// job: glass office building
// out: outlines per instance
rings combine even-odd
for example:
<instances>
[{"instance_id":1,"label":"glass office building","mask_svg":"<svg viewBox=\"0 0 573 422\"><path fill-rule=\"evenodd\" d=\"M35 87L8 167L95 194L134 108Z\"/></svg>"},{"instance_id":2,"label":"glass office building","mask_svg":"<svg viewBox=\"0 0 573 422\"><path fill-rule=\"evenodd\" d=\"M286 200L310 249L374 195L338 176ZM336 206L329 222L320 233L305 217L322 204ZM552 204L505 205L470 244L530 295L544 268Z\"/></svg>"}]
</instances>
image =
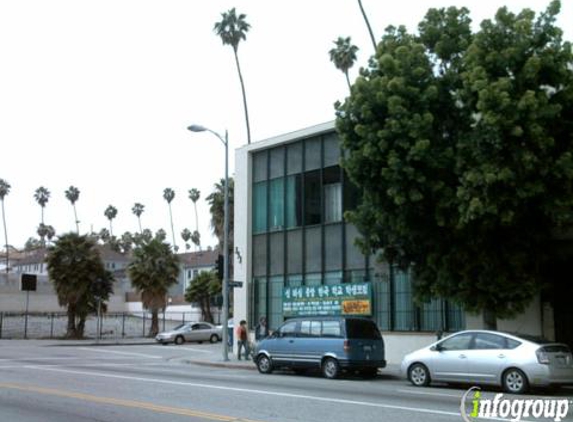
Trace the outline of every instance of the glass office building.
<instances>
[{"instance_id":1,"label":"glass office building","mask_svg":"<svg viewBox=\"0 0 573 422\"><path fill-rule=\"evenodd\" d=\"M275 328L284 320L282 312L282 292L284 287L326 285L361 282L372 282L372 316L383 331L428 332L458 330L464 328L464 316L460 308L442 299L419 305L413 301L412 281L410 273L394 269L392 278L387 264L377 262L374 256L364 256L354 242L359 234L354 226L344 221L344 212L355 207L360 197L359 191L352 185L339 164L341 151L334 124L330 123L248 146L238 150L235 201L235 241L237 256L241 256L241 262L235 261L235 268L246 281L246 289L234 295L245 294L245 309L250 325L254 325L262 315L268 317L270 328ZM243 254L247 259L241 268Z\"/></svg>"}]
</instances>

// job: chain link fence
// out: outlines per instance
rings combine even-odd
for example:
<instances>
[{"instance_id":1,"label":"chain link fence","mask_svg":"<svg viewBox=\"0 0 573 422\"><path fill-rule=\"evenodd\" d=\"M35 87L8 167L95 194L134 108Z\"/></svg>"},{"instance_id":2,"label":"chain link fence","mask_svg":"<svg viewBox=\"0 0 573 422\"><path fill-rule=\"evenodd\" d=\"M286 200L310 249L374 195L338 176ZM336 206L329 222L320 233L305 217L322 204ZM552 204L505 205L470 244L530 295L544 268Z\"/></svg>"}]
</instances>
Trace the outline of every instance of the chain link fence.
<instances>
[{"instance_id":1,"label":"chain link fence","mask_svg":"<svg viewBox=\"0 0 573 422\"><path fill-rule=\"evenodd\" d=\"M66 312L52 313L22 313L0 312L0 339L56 339L66 337L68 318ZM151 314L147 312L123 312L119 313L104 313L99 320L102 339L140 338L148 336L151 325ZM191 322L198 322L202 319L201 311L195 312L168 312L159 314L159 331L171 330L182 323ZM85 323L84 338L97 338L98 315L89 315ZM213 312L214 323L219 325L221 316L220 312Z\"/></svg>"}]
</instances>

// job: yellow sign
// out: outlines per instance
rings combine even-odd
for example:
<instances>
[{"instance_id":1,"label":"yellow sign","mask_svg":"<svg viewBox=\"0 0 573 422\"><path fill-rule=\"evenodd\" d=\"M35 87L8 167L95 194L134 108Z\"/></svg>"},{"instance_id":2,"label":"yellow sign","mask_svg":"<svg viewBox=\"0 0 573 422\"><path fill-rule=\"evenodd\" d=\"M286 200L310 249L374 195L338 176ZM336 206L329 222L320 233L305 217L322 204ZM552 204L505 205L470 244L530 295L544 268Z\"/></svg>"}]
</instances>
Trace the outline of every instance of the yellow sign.
<instances>
[{"instance_id":1,"label":"yellow sign","mask_svg":"<svg viewBox=\"0 0 573 422\"><path fill-rule=\"evenodd\" d=\"M342 302L342 315L371 315L371 302L367 300L347 300Z\"/></svg>"}]
</instances>

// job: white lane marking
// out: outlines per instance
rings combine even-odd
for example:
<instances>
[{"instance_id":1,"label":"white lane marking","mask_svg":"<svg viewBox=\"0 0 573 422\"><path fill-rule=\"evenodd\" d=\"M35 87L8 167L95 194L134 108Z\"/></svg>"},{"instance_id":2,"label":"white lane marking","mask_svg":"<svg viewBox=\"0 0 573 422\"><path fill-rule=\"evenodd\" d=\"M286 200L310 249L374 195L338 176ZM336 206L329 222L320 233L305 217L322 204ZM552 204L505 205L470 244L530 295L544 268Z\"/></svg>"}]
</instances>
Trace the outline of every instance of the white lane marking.
<instances>
[{"instance_id":1,"label":"white lane marking","mask_svg":"<svg viewBox=\"0 0 573 422\"><path fill-rule=\"evenodd\" d=\"M461 399L462 394L455 394L439 393L429 392L417 391L409 390L399 389L395 391L411 394L418 395L436 396L441 397L454 397L458 399Z\"/></svg>"},{"instance_id":2,"label":"white lane marking","mask_svg":"<svg viewBox=\"0 0 573 422\"><path fill-rule=\"evenodd\" d=\"M209 350L204 350L196 348L189 347L183 346L177 346L177 348L170 348L167 346L152 346L150 347L157 348L161 348L162 350L171 351L187 350L200 353L206 353L210 354L214 352Z\"/></svg>"},{"instance_id":3,"label":"white lane marking","mask_svg":"<svg viewBox=\"0 0 573 422\"><path fill-rule=\"evenodd\" d=\"M87 357L73 357L40 357L18 358L4 358L0 359L0 362L8 362L29 361L53 360L81 360L85 361ZM123 356L118 356L110 357L104 356L106 357L97 357L98 360L102 359L105 360L113 360L130 359L133 357Z\"/></svg>"},{"instance_id":4,"label":"white lane marking","mask_svg":"<svg viewBox=\"0 0 573 422\"><path fill-rule=\"evenodd\" d=\"M148 378L108 374L103 374L95 372L66 370L41 366L28 365L23 367L30 369L49 371L96 377L111 378L145 382L163 384L194 387L209 389L270 396L284 397L314 401L361 406L366 407L390 409L418 413L442 415L460 418L459 412L453 412L422 408L401 406L381 403L323 397L280 392L274 392L266 390L249 389L198 383L165 380L153 378Z\"/></svg>"},{"instance_id":5,"label":"white lane marking","mask_svg":"<svg viewBox=\"0 0 573 422\"><path fill-rule=\"evenodd\" d=\"M80 347L79 350L89 351L101 353L106 353L123 355L145 357L155 359L160 359L164 358L162 356L143 354L139 353L123 352L108 350L104 350L100 348L92 348Z\"/></svg>"},{"instance_id":6,"label":"white lane marking","mask_svg":"<svg viewBox=\"0 0 573 422\"><path fill-rule=\"evenodd\" d=\"M131 366L163 366L163 363L95 363L91 364L44 364L40 366L45 367L64 368L69 367L108 367ZM28 365L0 365L0 369L17 369L24 368L28 369Z\"/></svg>"}]
</instances>

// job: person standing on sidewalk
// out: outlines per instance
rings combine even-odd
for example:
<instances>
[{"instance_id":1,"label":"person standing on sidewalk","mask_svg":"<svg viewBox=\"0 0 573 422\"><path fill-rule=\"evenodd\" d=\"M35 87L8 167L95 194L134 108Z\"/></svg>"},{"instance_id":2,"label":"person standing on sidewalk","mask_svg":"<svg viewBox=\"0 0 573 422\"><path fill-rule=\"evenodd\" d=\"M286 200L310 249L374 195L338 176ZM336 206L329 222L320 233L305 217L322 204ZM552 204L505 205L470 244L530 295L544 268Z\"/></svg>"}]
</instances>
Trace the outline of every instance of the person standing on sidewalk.
<instances>
[{"instance_id":1,"label":"person standing on sidewalk","mask_svg":"<svg viewBox=\"0 0 573 422\"><path fill-rule=\"evenodd\" d=\"M255 339L257 342L265 338L269 335L269 331L266 318L267 317L261 316L258 323L255 328Z\"/></svg>"},{"instance_id":2,"label":"person standing on sidewalk","mask_svg":"<svg viewBox=\"0 0 573 422\"><path fill-rule=\"evenodd\" d=\"M236 331L237 336L238 354L238 360L241 360L241 351L244 346L245 350L244 355L247 361L250 353L247 328L245 320L241 320L239 326Z\"/></svg>"}]
</instances>

